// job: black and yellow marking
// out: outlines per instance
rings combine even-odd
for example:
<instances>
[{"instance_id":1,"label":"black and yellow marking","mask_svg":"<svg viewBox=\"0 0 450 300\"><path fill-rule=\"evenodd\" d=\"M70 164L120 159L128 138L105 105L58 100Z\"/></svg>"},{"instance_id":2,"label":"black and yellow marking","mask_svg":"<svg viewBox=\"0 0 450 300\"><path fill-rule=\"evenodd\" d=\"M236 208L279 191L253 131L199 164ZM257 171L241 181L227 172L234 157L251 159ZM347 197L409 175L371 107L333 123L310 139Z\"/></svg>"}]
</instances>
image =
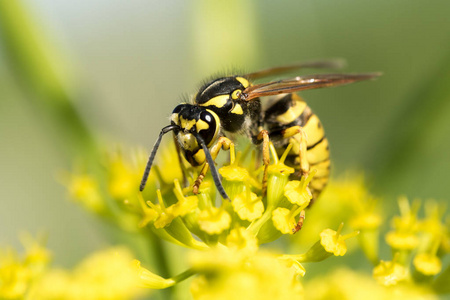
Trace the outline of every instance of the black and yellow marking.
<instances>
[{"instance_id":1,"label":"black and yellow marking","mask_svg":"<svg viewBox=\"0 0 450 300\"><path fill-rule=\"evenodd\" d=\"M172 111L171 124L162 129L148 160L139 190L144 189L155 156L163 135L172 130L178 143L178 149L192 166L204 165L194 187L194 191L198 188L209 167L214 181L219 193L224 199L228 197L221 183L214 161L220 149L227 149L234 146L225 136L230 133L232 138L235 134L244 134L256 145L262 144L264 169L263 192L267 175L267 167L269 163L268 147L269 140L273 142L278 152L282 154L289 143L293 145L286 159L286 163L297 169L296 178L306 175L312 167L318 171L309 184L315 199L328 181L330 164L328 142L319 119L296 93L305 90L342 85L378 77L380 73L344 74L320 74L301 76L252 85L251 80L303 68L335 68L341 65L334 60L324 60L271 68L240 76L220 77L206 83L199 89L192 102L179 105ZM286 96L277 96L274 103L263 111L259 97L269 97L283 94ZM301 228L300 222L295 229Z\"/></svg>"},{"instance_id":2,"label":"black and yellow marking","mask_svg":"<svg viewBox=\"0 0 450 300\"><path fill-rule=\"evenodd\" d=\"M329 148L328 142L322 125L319 119L299 96L295 94L288 94L277 101L265 111L264 124L269 131L270 137L280 155L282 154L289 143L293 141L293 146L286 159L286 163L291 166L300 171L301 167L300 156L300 144L302 140L299 128L304 131L306 138L306 159L309 165L309 169L316 169L317 172L310 183L310 188L316 198L328 181L330 171ZM291 176L295 179L301 178L301 172L296 172Z\"/></svg>"}]
</instances>

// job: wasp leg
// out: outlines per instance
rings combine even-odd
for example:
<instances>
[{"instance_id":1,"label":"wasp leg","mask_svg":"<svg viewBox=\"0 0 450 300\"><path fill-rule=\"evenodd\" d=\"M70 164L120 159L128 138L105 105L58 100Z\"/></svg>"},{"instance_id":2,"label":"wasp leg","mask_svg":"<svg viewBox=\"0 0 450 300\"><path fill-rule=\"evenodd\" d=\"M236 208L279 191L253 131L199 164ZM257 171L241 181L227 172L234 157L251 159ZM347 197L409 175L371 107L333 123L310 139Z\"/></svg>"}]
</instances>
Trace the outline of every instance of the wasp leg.
<instances>
[{"instance_id":1,"label":"wasp leg","mask_svg":"<svg viewBox=\"0 0 450 300\"><path fill-rule=\"evenodd\" d=\"M262 140L262 144L263 149L262 154L263 152L263 160L264 168L262 184L262 192L263 198L266 194L267 190L268 170L268 167L270 163L269 144L270 143L269 134L267 130L261 130L257 137L258 140Z\"/></svg>"},{"instance_id":2,"label":"wasp leg","mask_svg":"<svg viewBox=\"0 0 450 300\"><path fill-rule=\"evenodd\" d=\"M298 149L300 165L300 173L301 177L308 176L310 169L309 163L307 160L307 138L306 133L301 126L294 126L275 132L271 132L272 136L280 137L284 139L290 138L294 140L294 144L298 145L299 149ZM295 227L291 230L295 233L301 229L303 225L305 218L305 212L303 209L300 215L299 220ZM295 136L299 137L299 139L294 139Z\"/></svg>"},{"instance_id":3,"label":"wasp leg","mask_svg":"<svg viewBox=\"0 0 450 300\"><path fill-rule=\"evenodd\" d=\"M281 134L283 138L291 138L297 135L299 135L300 139L299 144L299 155L300 167L301 177L306 176L309 174L310 168L306 153L307 153L307 138L306 133L301 126L292 126L281 131Z\"/></svg>"},{"instance_id":4,"label":"wasp leg","mask_svg":"<svg viewBox=\"0 0 450 300\"><path fill-rule=\"evenodd\" d=\"M210 151L211 157L215 160L218 154L221 149L225 150L229 150L229 148L233 145L234 145L232 141L225 137L220 137L217 143L212 147ZM199 188L209 168L209 166L208 162L205 162L200 172L200 173L194 183L193 188L193 192L194 194L198 194L199 190Z\"/></svg>"},{"instance_id":5,"label":"wasp leg","mask_svg":"<svg viewBox=\"0 0 450 300\"><path fill-rule=\"evenodd\" d=\"M301 230L302 227L305 219L305 210L302 210L300 213L299 220L295 227L292 230L294 234L300 230Z\"/></svg>"}]
</instances>

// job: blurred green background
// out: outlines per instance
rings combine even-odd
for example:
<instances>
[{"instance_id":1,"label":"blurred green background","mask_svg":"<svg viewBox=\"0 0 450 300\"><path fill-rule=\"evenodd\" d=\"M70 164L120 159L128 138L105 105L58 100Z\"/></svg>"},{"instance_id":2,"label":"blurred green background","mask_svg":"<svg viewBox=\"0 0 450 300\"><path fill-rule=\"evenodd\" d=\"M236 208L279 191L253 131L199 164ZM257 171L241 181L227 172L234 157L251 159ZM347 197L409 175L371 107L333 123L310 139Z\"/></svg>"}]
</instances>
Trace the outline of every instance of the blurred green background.
<instances>
[{"instance_id":1,"label":"blurred green background","mask_svg":"<svg viewBox=\"0 0 450 300\"><path fill-rule=\"evenodd\" d=\"M174 107L186 95L192 94L202 81L212 75L229 70L255 71L261 68L320 58L345 58L349 64L344 72L364 72L381 71L384 75L377 80L338 88L309 91L302 94L323 122L331 145L335 176L352 169L364 170L374 193L393 203L398 195L445 200L450 199L447 180L450 165L450 2L414 0L380 1L359 0L273 1L116 1L94 0L71 1L31 0L18 1L18 10L6 11L8 0L0 0L0 213L0 244L18 245L17 234L22 231L49 233L48 247L54 251L56 265L71 266L87 254L110 243L103 224L68 200L65 189L57 180L59 171L70 169L76 155L94 146L89 135L90 130L100 139L150 148ZM66 126L68 119L79 125Z\"/></svg>"}]
</instances>

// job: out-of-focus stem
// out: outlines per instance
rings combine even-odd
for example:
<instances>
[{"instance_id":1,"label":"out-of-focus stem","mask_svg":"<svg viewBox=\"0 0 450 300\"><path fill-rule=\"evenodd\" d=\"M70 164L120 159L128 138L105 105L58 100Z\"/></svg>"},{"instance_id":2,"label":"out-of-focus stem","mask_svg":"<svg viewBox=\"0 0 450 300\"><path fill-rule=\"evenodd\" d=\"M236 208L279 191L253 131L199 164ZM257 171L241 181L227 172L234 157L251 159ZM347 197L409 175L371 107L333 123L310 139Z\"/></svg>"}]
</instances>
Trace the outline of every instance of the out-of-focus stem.
<instances>
[{"instance_id":1,"label":"out-of-focus stem","mask_svg":"<svg viewBox=\"0 0 450 300\"><path fill-rule=\"evenodd\" d=\"M96 144L92 134L81 118L73 105L75 81L69 68L66 60L62 59L57 50L53 46L52 42L27 10L26 6L19 0L13 1L0 1L0 41L12 70L19 82L29 94L26 98L31 99L43 115L44 119L52 130L56 130L61 142L60 146L70 159L75 154L91 157L96 151Z\"/></svg>"}]
</instances>

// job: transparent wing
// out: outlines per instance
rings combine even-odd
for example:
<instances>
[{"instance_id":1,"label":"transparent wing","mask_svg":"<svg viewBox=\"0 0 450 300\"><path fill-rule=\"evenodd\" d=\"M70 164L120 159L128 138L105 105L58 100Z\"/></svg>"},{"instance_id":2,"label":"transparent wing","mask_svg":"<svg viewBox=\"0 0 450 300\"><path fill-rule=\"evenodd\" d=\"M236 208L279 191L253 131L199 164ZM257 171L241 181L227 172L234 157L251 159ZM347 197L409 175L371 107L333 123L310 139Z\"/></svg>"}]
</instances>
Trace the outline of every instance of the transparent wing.
<instances>
[{"instance_id":1,"label":"transparent wing","mask_svg":"<svg viewBox=\"0 0 450 300\"><path fill-rule=\"evenodd\" d=\"M296 92L304 90L343 85L364 80L374 79L382 74L380 73L365 73L363 74L320 74L304 76L299 76L294 78L270 82L251 86L244 90L241 95L241 99L247 101L259 97Z\"/></svg>"},{"instance_id":2,"label":"transparent wing","mask_svg":"<svg viewBox=\"0 0 450 300\"><path fill-rule=\"evenodd\" d=\"M252 73L243 76L251 80L283 73L299 69L308 68L315 68L336 69L343 68L346 64L345 59L327 59L329 60L324 60L304 62L282 66L270 68L262 70Z\"/></svg>"}]
</instances>

